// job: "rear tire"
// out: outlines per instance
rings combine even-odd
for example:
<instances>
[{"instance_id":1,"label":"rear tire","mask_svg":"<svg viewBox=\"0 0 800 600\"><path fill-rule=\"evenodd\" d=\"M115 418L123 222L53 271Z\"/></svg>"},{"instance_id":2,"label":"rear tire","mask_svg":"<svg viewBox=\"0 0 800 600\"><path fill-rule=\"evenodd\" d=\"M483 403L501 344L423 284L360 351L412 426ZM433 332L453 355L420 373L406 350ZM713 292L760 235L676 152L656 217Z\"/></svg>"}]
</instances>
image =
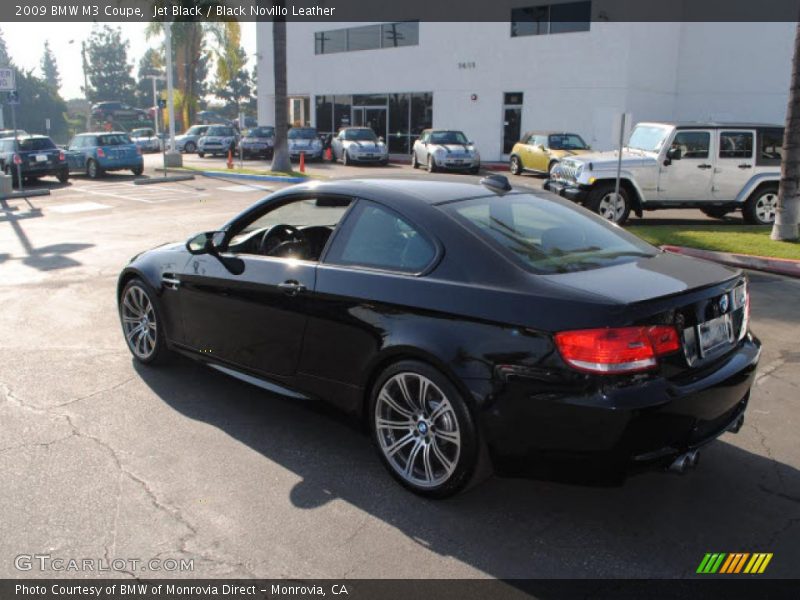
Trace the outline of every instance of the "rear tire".
<instances>
[{"instance_id":1,"label":"rear tire","mask_svg":"<svg viewBox=\"0 0 800 600\"><path fill-rule=\"evenodd\" d=\"M743 216L746 223L756 225L769 225L774 223L777 209L778 195L778 185L766 185L756 190L747 200L743 208Z\"/></svg>"},{"instance_id":2,"label":"rear tire","mask_svg":"<svg viewBox=\"0 0 800 600\"><path fill-rule=\"evenodd\" d=\"M203 158L205 155L205 153L201 151L197 153L198 157Z\"/></svg>"},{"instance_id":3,"label":"rear tire","mask_svg":"<svg viewBox=\"0 0 800 600\"><path fill-rule=\"evenodd\" d=\"M87 163L87 173L88 177L92 179L96 179L102 176L102 170L98 164L94 159L90 159Z\"/></svg>"},{"instance_id":4,"label":"rear tire","mask_svg":"<svg viewBox=\"0 0 800 600\"><path fill-rule=\"evenodd\" d=\"M619 193L619 197L615 199L615 186L613 183L599 184L591 191L587 200L586 204L588 208L605 219L620 225L625 223L630 213L631 207L631 203L627 190L622 186L620 186Z\"/></svg>"},{"instance_id":5,"label":"rear tire","mask_svg":"<svg viewBox=\"0 0 800 600\"><path fill-rule=\"evenodd\" d=\"M64 169L58 173L57 178L60 183L67 183L69 179L69 171L68 169Z\"/></svg>"},{"instance_id":6,"label":"rear tire","mask_svg":"<svg viewBox=\"0 0 800 600\"><path fill-rule=\"evenodd\" d=\"M519 175L522 173L522 169L519 157L513 155L510 160L509 167L511 174L515 175Z\"/></svg>"},{"instance_id":7,"label":"rear tire","mask_svg":"<svg viewBox=\"0 0 800 600\"><path fill-rule=\"evenodd\" d=\"M347 149L343 148L342 151L342 162L343 166L349 166L351 163L348 153Z\"/></svg>"},{"instance_id":8,"label":"rear tire","mask_svg":"<svg viewBox=\"0 0 800 600\"><path fill-rule=\"evenodd\" d=\"M376 381L371 391L369 409L369 426L381 459L390 474L403 486L419 495L431 498L444 498L456 494L469 484L475 472L479 456L479 441L476 428L471 412L456 387L439 371L422 362L405 360L388 367Z\"/></svg>"},{"instance_id":9,"label":"rear tire","mask_svg":"<svg viewBox=\"0 0 800 600\"><path fill-rule=\"evenodd\" d=\"M559 162L560 161L554 160L549 163L548 168L548 177L552 177L552 173L553 169Z\"/></svg>"},{"instance_id":10,"label":"rear tire","mask_svg":"<svg viewBox=\"0 0 800 600\"><path fill-rule=\"evenodd\" d=\"M131 169L131 170L134 176L141 176L143 173L143 167L138 167Z\"/></svg>"},{"instance_id":11,"label":"rear tire","mask_svg":"<svg viewBox=\"0 0 800 600\"><path fill-rule=\"evenodd\" d=\"M706 216L717 219L721 219L731 212L729 209L714 207L700 209Z\"/></svg>"}]
</instances>

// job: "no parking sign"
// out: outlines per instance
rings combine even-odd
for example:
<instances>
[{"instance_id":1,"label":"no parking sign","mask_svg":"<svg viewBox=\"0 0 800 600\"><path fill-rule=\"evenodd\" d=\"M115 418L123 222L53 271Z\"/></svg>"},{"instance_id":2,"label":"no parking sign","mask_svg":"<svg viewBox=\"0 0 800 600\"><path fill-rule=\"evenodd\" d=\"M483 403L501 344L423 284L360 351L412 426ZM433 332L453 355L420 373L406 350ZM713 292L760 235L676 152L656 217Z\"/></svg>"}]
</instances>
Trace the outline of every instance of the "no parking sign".
<instances>
[{"instance_id":1,"label":"no parking sign","mask_svg":"<svg viewBox=\"0 0 800 600\"><path fill-rule=\"evenodd\" d=\"M15 73L13 69L9 68L0 68L0 92L8 92L16 90L15 79Z\"/></svg>"}]
</instances>

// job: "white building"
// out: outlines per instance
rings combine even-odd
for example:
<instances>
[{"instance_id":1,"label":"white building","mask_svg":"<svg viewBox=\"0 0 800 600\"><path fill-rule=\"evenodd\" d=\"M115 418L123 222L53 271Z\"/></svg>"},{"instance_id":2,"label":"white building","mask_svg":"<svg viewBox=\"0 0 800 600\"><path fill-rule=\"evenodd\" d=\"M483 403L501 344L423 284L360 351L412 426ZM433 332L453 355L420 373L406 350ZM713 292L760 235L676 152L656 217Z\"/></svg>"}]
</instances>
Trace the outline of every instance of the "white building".
<instances>
[{"instance_id":1,"label":"white building","mask_svg":"<svg viewBox=\"0 0 800 600\"><path fill-rule=\"evenodd\" d=\"M722 23L558 21L557 6L573 15L597 10L598 0L523 9L507 22L459 23L415 22L379 24L290 22L286 25L290 123L314 125L322 132L335 132L340 126L369 124L388 141L392 154L406 154L421 128L430 127L461 129L477 144L485 161L505 159L511 146L525 130L554 129L577 132L598 149L612 148L618 135L618 114L629 113L633 120L713 120L783 123L786 111L795 23ZM274 124L274 95L271 23L257 23L258 55L258 116L260 124Z\"/></svg>"}]
</instances>

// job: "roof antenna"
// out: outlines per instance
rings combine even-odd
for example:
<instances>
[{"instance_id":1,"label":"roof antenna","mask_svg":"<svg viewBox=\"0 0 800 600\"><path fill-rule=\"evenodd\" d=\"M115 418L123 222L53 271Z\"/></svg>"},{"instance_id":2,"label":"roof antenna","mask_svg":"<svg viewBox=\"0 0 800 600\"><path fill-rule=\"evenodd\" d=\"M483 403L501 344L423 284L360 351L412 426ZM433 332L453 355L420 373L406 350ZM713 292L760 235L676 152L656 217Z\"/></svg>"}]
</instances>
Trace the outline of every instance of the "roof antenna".
<instances>
[{"instance_id":1,"label":"roof antenna","mask_svg":"<svg viewBox=\"0 0 800 600\"><path fill-rule=\"evenodd\" d=\"M508 180L508 178L502 175L494 174L480 179L480 183L496 192L502 193L507 192L512 190L512 187Z\"/></svg>"}]
</instances>

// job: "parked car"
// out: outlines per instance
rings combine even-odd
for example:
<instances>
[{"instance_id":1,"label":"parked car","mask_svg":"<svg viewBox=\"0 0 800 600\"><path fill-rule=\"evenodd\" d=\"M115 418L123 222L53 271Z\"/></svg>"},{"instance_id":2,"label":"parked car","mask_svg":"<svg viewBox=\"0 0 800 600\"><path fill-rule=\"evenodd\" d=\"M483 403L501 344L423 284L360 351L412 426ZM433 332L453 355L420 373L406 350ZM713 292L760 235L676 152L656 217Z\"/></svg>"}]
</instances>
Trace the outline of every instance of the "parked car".
<instances>
[{"instance_id":1,"label":"parked car","mask_svg":"<svg viewBox=\"0 0 800 600\"><path fill-rule=\"evenodd\" d=\"M141 151L138 147L125 132L93 132L76 135L70 142L67 149L66 156L70 172L86 173L90 178L98 178L108 171L131 170L133 174L137 176L143 173L143 159Z\"/></svg>"},{"instance_id":2,"label":"parked car","mask_svg":"<svg viewBox=\"0 0 800 600\"><path fill-rule=\"evenodd\" d=\"M298 160L302 152L305 156L305 160L321 160L323 156L323 147L322 142L316 129L311 127L294 127L289 130L287 140L290 157L293 160Z\"/></svg>"},{"instance_id":3,"label":"parked car","mask_svg":"<svg viewBox=\"0 0 800 600\"><path fill-rule=\"evenodd\" d=\"M653 122L638 124L632 132L622 156L620 192L615 195L615 181L619 155L615 152L591 153L564 158L545 183L545 188L584 205L606 218L619 224L624 223L632 211L640 217L644 211L671 208L698 208L711 217L720 218L733 211L741 210L747 223L766 225L775 222L782 150L783 130L782 126L739 123L685 123Z\"/></svg>"},{"instance_id":4,"label":"parked car","mask_svg":"<svg viewBox=\"0 0 800 600\"><path fill-rule=\"evenodd\" d=\"M35 179L46 176L56 176L61 183L67 182L69 174L65 153L47 136L27 134L16 138L8 137L0 139L0 170L7 175L11 175L14 187L19 185L19 174L25 179Z\"/></svg>"},{"instance_id":5,"label":"parked car","mask_svg":"<svg viewBox=\"0 0 800 600\"><path fill-rule=\"evenodd\" d=\"M139 128L131 131L130 136L132 141L139 147L142 152L161 152L161 136L155 134L155 130L151 128Z\"/></svg>"},{"instance_id":6,"label":"parked car","mask_svg":"<svg viewBox=\"0 0 800 600\"><path fill-rule=\"evenodd\" d=\"M570 202L548 193L512 189L505 177L491 176L479 184L400 179L318 181L285 188L256 203L215 230L138 254L121 272L116 292L124 338L136 361L146 364L163 363L174 350L234 377L296 399L321 398L365 421L385 467L400 483L419 494L440 498L461 490L476 476L479 457L486 456L500 473L566 458L624 472L631 467L684 469L697 463L698 449L726 432L741 428L760 353L760 342L748 331L749 299L746 279L739 270L662 251Z\"/></svg>"},{"instance_id":7,"label":"parked car","mask_svg":"<svg viewBox=\"0 0 800 600\"><path fill-rule=\"evenodd\" d=\"M91 109L93 118L100 120L129 119L145 120L148 118L147 111L141 109L135 108L123 103L114 101L105 101L94 104Z\"/></svg>"},{"instance_id":8,"label":"parked car","mask_svg":"<svg viewBox=\"0 0 800 600\"><path fill-rule=\"evenodd\" d=\"M207 154L214 156L220 154L227 154L229 151L234 152L237 147L239 136L238 132L233 127L225 125L211 125L202 136L198 139L197 148L197 155L202 158Z\"/></svg>"},{"instance_id":9,"label":"parked car","mask_svg":"<svg viewBox=\"0 0 800 600\"><path fill-rule=\"evenodd\" d=\"M522 137L513 147L509 159L510 173L517 175L527 172L541 174L549 174L553 168L563 157L583 154L590 151L590 147L578 134L566 132L527 132Z\"/></svg>"},{"instance_id":10,"label":"parked car","mask_svg":"<svg viewBox=\"0 0 800 600\"><path fill-rule=\"evenodd\" d=\"M259 127L254 127L246 131L240 141L240 152L244 158L255 157L263 157L267 159L271 158L273 154L274 140L274 127L270 126L263 126Z\"/></svg>"},{"instance_id":11,"label":"parked car","mask_svg":"<svg viewBox=\"0 0 800 600\"><path fill-rule=\"evenodd\" d=\"M346 127L339 130L331 142L331 148L334 161L340 161L345 165L356 163L369 163L388 164L389 158L388 148L382 138L378 137L370 127Z\"/></svg>"},{"instance_id":12,"label":"parked car","mask_svg":"<svg viewBox=\"0 0 800 600\"><path fill-rule=\"evenodd\" d=\"M209 125L193 125L183 134L175 136L176 147L179 152L193 153L196 152L199 139L205 134L209 127Z\"/></svg>"},{"instance_id":13,"label":"parked car","mask_svg":"<svg viewBox=\"0 0 800 600\"><path fill-rule=\"evenodd\" d=\"M425 166L430 173L438 170L468 170L473 173L478 173L480 169L480 155L474 145L461 131L438 129L425 129L414 143L411 155L412 167L416 169L421 165Z\"/></svg>"}]
</instances>

